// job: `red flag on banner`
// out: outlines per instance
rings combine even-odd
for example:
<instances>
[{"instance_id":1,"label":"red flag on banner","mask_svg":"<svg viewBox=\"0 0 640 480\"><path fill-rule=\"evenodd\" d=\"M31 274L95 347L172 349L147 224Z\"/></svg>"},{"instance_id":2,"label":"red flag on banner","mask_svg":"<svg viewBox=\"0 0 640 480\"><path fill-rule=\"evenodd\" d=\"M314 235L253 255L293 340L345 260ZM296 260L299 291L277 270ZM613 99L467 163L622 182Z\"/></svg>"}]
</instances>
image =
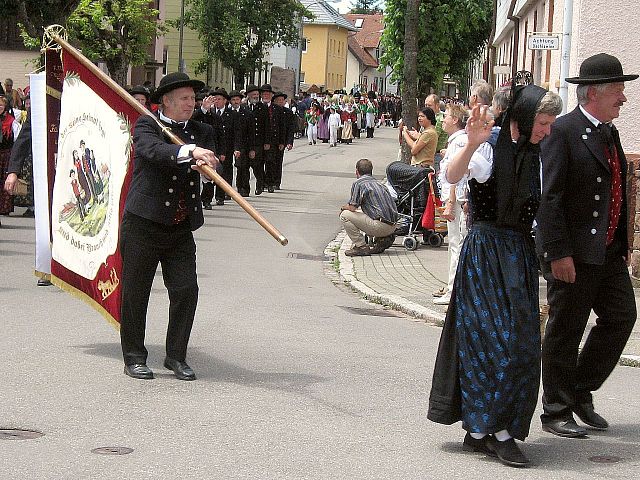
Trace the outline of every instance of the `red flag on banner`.
<instances>
[{"instance_id":1,"label":"red flag on banner","mask_svg":"<svg viewBox=\"0 0 640 480\"><path fill-rule=\"evenodd\" d=\"M51 202L52 258L51 271L53 283L85 300L112 322L119 325L120 319L121 291L120 284L122 265L118 242L120 223L131 177L132 157L132 127L140 114L109 86L62 48L62 61L64 78L61 95L56 158L50 158L50 166L56 169Z\"/></svg>"}]
</instances>

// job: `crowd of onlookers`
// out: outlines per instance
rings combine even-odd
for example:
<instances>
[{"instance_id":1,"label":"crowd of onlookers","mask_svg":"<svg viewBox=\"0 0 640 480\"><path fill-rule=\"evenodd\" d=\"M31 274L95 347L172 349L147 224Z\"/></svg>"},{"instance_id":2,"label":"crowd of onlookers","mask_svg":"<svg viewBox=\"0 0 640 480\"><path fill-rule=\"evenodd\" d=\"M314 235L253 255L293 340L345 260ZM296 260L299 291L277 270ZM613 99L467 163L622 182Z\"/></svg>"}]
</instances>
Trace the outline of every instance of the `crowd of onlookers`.
<instances>
[{"instance_id":1,"label":"crowd of onlookers","mask_svg":"<svg viewBox=\"0 0 640 480\"><path fill-rule=\"evenodd\" d=\"M33 193L31 187L21 195L12 195L15 191L18 184L18 177L27 185L31 186L32 162L30 154L25 158L15 159L11 162L11 154L15 141L23 126L28 120L28 113L30 106L29 86L22 88L14 88L14 81L8 77L0 87L0 123L1 127L0 138L0 215L7 215L13 212L15 206L23 206L28 207L23 216L33 216Z\"/></svg>"}]
</instances>

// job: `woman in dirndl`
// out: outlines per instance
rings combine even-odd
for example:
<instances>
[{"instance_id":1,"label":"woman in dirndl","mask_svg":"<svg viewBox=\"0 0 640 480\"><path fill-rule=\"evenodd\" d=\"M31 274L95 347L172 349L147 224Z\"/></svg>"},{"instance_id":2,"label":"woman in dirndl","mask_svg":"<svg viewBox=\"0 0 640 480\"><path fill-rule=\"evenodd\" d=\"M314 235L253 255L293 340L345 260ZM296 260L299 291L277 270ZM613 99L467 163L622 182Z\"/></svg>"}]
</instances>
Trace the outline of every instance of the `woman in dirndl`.
<instances>
[{"instance_id":1,"label":"woman in dirndl","mask_svg":"<svg viewBox=\"0 0 640 480\"><path fill-rule=\"evenodd\" d=\"M462 248L450 303L440 341L430 396L428 418L438 423L451 424L461 420L465 435L462 448L498 457L505 465L522 467L530 463L513 439L523 440L528 436L531 420L537 403L540 374L540 342L538 292L538 267L531 231L541 196L539 143L550 131L551 125L562 108L561 97L534 85L513 87L510 106L497 139L490 137L494 121L486 107L474 107L468 123L468 143L456 154L447 167L446 178L452 185L468 173L470 206L473 222Z\"/></svg>"},{"instance_id":2,"label":"woman in dirndl","mask_svg":"<svg viewBox=\"0 0 640 480\"><path fill-rule=\"evenodd\" d=\"M11 151L19 126L14 117L10 112L8 100L4 96L0 96L0 215L8 215L14 210L12 197L4 188Z\"/></svg>"}]
</instances>

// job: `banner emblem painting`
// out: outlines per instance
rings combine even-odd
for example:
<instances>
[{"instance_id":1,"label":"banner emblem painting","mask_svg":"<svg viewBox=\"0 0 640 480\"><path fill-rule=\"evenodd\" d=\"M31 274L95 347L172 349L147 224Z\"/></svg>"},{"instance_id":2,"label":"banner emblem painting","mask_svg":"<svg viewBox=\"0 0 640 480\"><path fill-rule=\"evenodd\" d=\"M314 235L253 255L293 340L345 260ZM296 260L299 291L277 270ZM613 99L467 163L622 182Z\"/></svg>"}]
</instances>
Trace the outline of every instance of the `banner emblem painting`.
<instances>
[{"instance_id":1,"label":"banner emblem painting","mask_svg":"<svg viewBox=\"0 0 640 480\"><path fill-rule=\"evenodd\" d=\"M62 96L57 159L52 208L53 259L78 275L91 280L95 279L101 264L106 263L107 257L116 253L120 213L120 200L123 184L127 174L132 142L130 127L125 117L115 111L74 73L69 72L65 78Z\"/></svg>"}]
</instances>

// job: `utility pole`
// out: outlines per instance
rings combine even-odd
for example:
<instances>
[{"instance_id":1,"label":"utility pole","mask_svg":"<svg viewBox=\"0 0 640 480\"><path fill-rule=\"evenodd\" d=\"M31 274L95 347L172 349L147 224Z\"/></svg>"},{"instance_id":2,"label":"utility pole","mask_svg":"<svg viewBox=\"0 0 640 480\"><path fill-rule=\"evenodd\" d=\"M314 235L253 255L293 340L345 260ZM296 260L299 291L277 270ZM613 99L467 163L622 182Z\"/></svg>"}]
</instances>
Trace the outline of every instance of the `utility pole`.
<instances>
[{"instance_id":1,"label":"utility pole","mask_svg":"<svg viewBox=\"0 0 640 480\"><path fill-rule=\"evenodd\" d=\"M565 79L569 77L569 73L571 46L573 15L573 0L565 0L564 5L563 31L561 56L560 83L559 94L562 100L562 114L567 113L568 95L568 84Z\"/></svg>"}]
</instances>

